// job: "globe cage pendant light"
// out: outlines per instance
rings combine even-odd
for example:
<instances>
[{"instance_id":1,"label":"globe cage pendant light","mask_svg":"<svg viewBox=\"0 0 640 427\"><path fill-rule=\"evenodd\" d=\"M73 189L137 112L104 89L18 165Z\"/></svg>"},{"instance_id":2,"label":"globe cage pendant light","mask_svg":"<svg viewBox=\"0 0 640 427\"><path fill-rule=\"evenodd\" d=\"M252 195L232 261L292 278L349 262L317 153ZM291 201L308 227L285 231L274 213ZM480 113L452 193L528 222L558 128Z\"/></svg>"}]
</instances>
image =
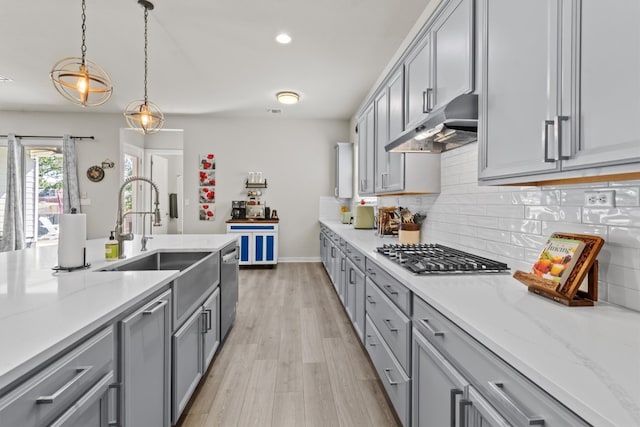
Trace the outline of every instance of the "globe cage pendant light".
<instances>
[{"instance_id":1,"label":"globe cage pendant light","mask_svg":"<svg viewBox=\"0 0 640 427\"><path fill-rule=\"evenodd\" d=\"M156 133L163 127L164 117L162 112L156 104L148 100L147 89L148 61L148 11L154 9L154 5L150 2L146 0L138 0L138 3L144 7L144 19L145 27L144 36L145 40L144 45L144 54L145 58L144 65L144 100L139 100L133 101L126 107L124 115L130 128L142 134L152 134Z\"/></svg>"},{"instance_id":2,"label":"globe cage pendant light","mask_svg":"<svg viewBox=\"0 0 640 427\"><path fill-rule=\"evenodd\" d=\"M93 62L86 59L86 7L85 0L82 0L82 36L81 57L70 57L64 58L56 63L53 67L50 73L50 78L55 88L64 98L73 103L85 107L99 106L107 102L111 97L113 90L111 79L107 72L98 65Z\"/></svg>"}]
</instances>

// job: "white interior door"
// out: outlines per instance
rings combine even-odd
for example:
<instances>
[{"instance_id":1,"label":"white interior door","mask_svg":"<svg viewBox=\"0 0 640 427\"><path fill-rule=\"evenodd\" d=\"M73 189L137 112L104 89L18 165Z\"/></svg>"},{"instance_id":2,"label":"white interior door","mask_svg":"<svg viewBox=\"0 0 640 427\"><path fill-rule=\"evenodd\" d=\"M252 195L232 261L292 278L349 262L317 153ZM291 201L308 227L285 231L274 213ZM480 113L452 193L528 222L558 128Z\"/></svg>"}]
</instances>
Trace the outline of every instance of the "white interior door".
<instances>
[{"instance_id":1,"label":"white interior door","mask_svg":"<svg viewBox=\"0 0 640 427\"><path fill-rule=\"evenodd\" d=\"M168 161L166 158L159 155L151 155L151 180L158 186L159 192L159 207L161 215L161 219L162 225L159 227L154 227L153 232L155 234L168 234L169 208L168 190L169 186L168 179ZM152 203L155 195L151 192L151 197ZM156 206L152 205L152 209Z\"/></svg>"}]
</instances>

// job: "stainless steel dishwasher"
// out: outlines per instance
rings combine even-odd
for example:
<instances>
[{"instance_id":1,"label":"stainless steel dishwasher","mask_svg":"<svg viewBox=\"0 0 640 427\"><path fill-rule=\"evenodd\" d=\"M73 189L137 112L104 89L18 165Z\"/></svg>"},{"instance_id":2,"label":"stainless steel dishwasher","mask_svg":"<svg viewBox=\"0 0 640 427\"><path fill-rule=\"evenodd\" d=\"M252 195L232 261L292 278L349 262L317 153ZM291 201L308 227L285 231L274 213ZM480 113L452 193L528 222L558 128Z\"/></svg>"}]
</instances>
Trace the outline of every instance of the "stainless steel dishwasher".
<instances>
[{"instance_id":1,"label":"stainless steel dishwasher","mask_svg":"<svg viewBox=\"0 0 640 427\"><path fill-rule=\"evenodd\" d=\"M239 261L239 252L236 241L226 247L221 251L220 294L220 324L221 342L224 341L235 319L238 301L238 283Z\"/></svg>"}]
</instances>

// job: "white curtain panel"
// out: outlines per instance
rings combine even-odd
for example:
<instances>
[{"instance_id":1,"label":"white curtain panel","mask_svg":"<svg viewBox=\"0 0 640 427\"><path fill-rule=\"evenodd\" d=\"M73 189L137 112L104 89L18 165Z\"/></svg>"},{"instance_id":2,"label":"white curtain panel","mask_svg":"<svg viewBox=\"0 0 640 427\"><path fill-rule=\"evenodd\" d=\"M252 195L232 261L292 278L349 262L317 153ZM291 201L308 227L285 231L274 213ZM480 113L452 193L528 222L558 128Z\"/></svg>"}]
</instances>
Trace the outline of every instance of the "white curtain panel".
<instances>
[{"instance_id":1,"label":"white curtain panel","mask_svg":"<svg viewBox=\"0 0 640 427\"><path fill-rule=\"evenodd\" d=\"M72 209L75 208L77 213L81 213L80 204L80 196L78 178L77 156L76 149L76 140L69 135L64 135L63 140L63 209L64 213L71 213Z\"/></svg>"},{"instance_id":2,"label":"white curtain panel","mask_svg":"<svg viewBox=\"0 0 640 427\"><path fill-rule=\"evenodd\" d=\"M26 245L25 241L22 203L22 193L21 156L21 144L14 134L8 134L8 141L6 195L3 228L3 236L0 242L0 252L24 249Z\"/></svg>"}]
</instances>

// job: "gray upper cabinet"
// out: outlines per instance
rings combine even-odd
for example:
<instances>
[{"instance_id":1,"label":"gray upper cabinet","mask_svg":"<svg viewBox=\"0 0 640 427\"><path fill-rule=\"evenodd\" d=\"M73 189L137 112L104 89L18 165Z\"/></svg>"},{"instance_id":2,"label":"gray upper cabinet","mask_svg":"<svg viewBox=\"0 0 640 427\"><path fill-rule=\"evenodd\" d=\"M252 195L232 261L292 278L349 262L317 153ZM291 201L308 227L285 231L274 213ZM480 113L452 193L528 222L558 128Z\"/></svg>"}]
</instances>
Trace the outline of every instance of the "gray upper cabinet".
<instances>
[{"instance_id":1,"label":"gray upper cabinet","mask_svg":"<svg viewBox=\"0 0 640 427\"><path fill-rule=\"evenodd\" d=\"M640 31L636 24L640 18L640 3L633 0L619 0L613 5L608 3L576 1L479 0L479 20L481 24L480 67L479 179L497 184L541 182L553 180L600 176L607 180L613 175L634 173L637 178L640 152L637 148L640 141L634 122L640 115ZM618 28L626 29L622 35Z\"/></svg>"},{"instance_id":2,"label":"gray upper cabinet","mask_svg":"<svg viewBox=\"0 0 640 427\"><path fill-rule=\"evenodd\" d=\"M547 81L552 89L557 86L557 64L550 63L549 47L545 41L550 40L549 45L557 45L557 31L548 15L555 0L534 1L524 0L480 0L480 18L484 24L481 33L482 56L479 60L481 73L479 136L480 143L479 154L480 160L479 175L480 179L504 176L527 175L559 170L559 164L554 161L551 151L546 153L542 141L544 127L547 137L551 136L552 130L547 123L547 118L557 115L557 94L553 91L547 92Z\"/></svg>"},{"instance_id":3,"label":"gray upper cabinet","mask_svg":"<svg viewBox=\"0 0 640 427\"><path fill-rule=\"evenodd\" d=\"M375 148L374 141L375 136L374 121L374 106L372 103L365 111L358 122L358 167L358 187L360 195L370 195L374 194L374 163L375 157L374 152Z\"/></svg>"},{"instance_id":4,"label":"gray upper cabinet","mask_svg":"<svg viewBox=\"0 0 640 427\"><path fill-rule=\"evenodd\" d=\"M431 33L427 32L422 41L409 55L404 64L405 76L405 129L409 129L425 118L431 109L429 104L432 99L432 95L433 89L431 76L432 72Z\"/></svg>"},{"instance_id":5,"label":"gray upper cabinet","mask_svg":"<svg viewBox=\"0 0 640 427\"><path fill-rule=\"evenodd\" d=\"M640 134L637 128L637 121L640 116L640 48L640 3L636 0L617 0L613 2L600 2L586 1L574 2L576 8L572 10L573 23L579 31L579 39L570 44L578 48L573 68L579 72L574 78L575 87L580 88L579 98L571 100L578 108L568 119L568 127L573 134L562 154L569 158L562 163L563 170L595 166L616 165L625 163L640 162ZM567 23L568 16L562 22ZM564 61L571 61L571 56ZM577 33L572 29L571 34Z\"/></svg>"},{"instance_id":6,"label":"gray upper cabinet","mask_svg":"<svg viewBox=\"0 0 640 427\"><path fill-rule=\"evenodd\" d=\"M388 101L388 93L385 87L376 97L374 102L375 114L375 160L376 164L375 173L375 192L377 193L385 191L385 181L388 177L388 157L384 147L388 141L389 131L389 125L388 120L389 116Z\"/></svg>"},{"instance_id":7,"label":"gray upper cabinet","mask_svg":"<svg viewBox=\"0 0 640 427\"><path fill-rule=\"evenodd\" d=\"M381 127L387 130L382 134L378 133L376 141L377 170L376 175L376 192L398 192L403 190L405 186L405 177L404 173L405 163L405 153L386 152L385 147L391 139L400 134L404 129L404 116L403 112L404 96L404 76L403 67L400 67L391 77L385 89L386 95L385 115L376 114L376 119L382 120L386 121L386 125Z\"/></svg>"},{"instance_id":8,"label":"gray upper cabinet","mask_svg":"<svg viewBox=\"0 0 640 427\"><path fill-rule=\"evenodd\" d=\"M474 27L473 0L451 0L434 23L431 36L433 53L432 93L427 94L433 98L427 99L429 108L437 108L445 105L459 95L472 92L474 88Z\"/></svg>"}]
</instances>

